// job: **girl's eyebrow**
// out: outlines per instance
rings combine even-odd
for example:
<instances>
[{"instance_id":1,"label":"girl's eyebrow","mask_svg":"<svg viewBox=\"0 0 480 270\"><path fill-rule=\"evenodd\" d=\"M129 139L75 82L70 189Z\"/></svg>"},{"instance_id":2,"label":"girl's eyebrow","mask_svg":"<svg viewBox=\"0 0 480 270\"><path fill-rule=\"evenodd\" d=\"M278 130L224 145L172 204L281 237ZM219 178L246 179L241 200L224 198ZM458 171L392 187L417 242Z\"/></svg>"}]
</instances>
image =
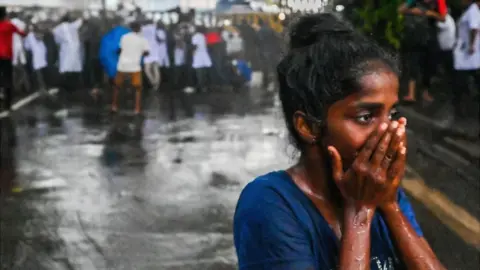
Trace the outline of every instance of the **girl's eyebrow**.
<instances>
[{"instance_id":1,"label":"girl's eyebrow","mask_svg":"<svg viewBox=\"0 0 480 270\"><path fill-rule=\"evenodd\" d=\"M355 105L356 107L364 109L376 109L384 107L384 105L383 103L375 102L356 102Z\"/></svg>"},{"instance_id":2,"label":"girl's eyebrow","mask_svg":"<svg viewBox=\"0 0 480 270\"><path fill-rule=\"evenodd\" d=\"M355 103L355 106L359 108L364 109L370 110L377 109L384 107L385 107L385 105L384 103L376 102L364 102L360 101L360 102ZM399 103L397 102L391 107L393 108L397 107Z\"/></svg>"}]
</instances>

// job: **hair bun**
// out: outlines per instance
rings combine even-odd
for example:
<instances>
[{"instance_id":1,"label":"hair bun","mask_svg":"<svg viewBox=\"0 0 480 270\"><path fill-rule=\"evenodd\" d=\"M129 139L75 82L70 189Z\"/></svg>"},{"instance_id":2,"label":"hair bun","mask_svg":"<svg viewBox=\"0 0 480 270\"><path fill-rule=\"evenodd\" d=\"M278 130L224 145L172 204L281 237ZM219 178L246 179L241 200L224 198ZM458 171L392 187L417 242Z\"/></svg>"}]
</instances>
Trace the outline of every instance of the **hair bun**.
<instances>
[{"instance_id":1,"label":"hair bun","mask_svg":"<svg viewBox=\"0 0 480 270\"><path fill-rule=\"evenodd\" d=\"M296 22L292 26L289 35L290 45L290 49L302 48L316 43L320 37L324 37L325 35L342 34L349 34L355 32L351 26L333 14L329 13L319 13L303 16Z\"/></svg>"}]
</instances>

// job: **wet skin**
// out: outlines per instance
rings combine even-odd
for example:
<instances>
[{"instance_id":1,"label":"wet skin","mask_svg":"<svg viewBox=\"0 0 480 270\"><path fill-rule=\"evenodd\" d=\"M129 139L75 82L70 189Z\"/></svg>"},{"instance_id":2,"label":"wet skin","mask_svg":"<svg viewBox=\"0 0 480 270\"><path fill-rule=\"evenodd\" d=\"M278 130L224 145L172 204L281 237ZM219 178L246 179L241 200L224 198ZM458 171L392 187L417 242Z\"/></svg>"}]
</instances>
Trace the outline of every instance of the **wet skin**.
<instances>
[{"instance_id":1,"label":"wet skin","mask_svg":"<svg viewBox=\"0 0 480 270\"><path fill-rule=\"evenodd\" d=\"M396 192L404 173L406 151L405 118L396 119L398 98L399 81L396 74L383 70L364 75L359 82L361 89L330 106L327 112L324 134L320 134L320 129L314 127L303 112L297 112L293 120L298 133L305 143L304 151L298 164L287 170L296 184L311 200L330 225L342 244L340 251L340 269L370 269L370 225L375 211L382 211L404 261L408 269L444 269L424 239L417 236L415 232L401 212L396 201ZM331 170L324 167L331 163Z\"/></svg>"}]
</instances>

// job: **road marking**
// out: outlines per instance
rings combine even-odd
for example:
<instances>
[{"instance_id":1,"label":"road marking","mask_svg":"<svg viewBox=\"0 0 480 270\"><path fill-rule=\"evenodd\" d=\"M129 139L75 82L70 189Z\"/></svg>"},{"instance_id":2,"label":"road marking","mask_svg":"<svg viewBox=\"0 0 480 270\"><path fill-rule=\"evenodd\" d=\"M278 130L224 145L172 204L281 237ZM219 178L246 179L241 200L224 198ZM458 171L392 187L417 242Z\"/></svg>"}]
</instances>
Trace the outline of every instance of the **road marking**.
<instances>
[{"instance_id":1,"label":"road marking","mask_svg":"<svg viewBox=\"0 0 480 270\"><path fill-rule=\"evenodd\" d=\"M18 101L12 105L11 110L15 111L26 105L30 103L41 96L41 91L37 91ZM48 94L53 95L57 94L60 90L57 88L53 88L49 90L48 89ZM0 119L7 117L11 114L7 111L4 111L0 113Z\"/></svg>"},{"instance_id":2,"label":"road marking","mask_svg":"<svg viewBox=\"0 0 480 270\"><path fill-rule=\"evenodd\" d=\"M439 191L427 186L419 174L409 167L406 169L415 176L403 180L402 187L415 199L420 202L438 218L443 223L467 243L480 250L480 221L478 220L464 209L452 202L449 198Z\"/></svg>"},{"instance_id":3,"label":"road marking","mask_svg":"<svg viewBox=\"0 0 480 270\"><path fill-rule=\"evenodd\" d=\"M53 178L40 181L34 181L28 186L23 189L26 190L43 190L57 188L63 188L67 187L67 185L66 181L61 178L55 177L53 177Z\"/></svg>"}]
</instances>

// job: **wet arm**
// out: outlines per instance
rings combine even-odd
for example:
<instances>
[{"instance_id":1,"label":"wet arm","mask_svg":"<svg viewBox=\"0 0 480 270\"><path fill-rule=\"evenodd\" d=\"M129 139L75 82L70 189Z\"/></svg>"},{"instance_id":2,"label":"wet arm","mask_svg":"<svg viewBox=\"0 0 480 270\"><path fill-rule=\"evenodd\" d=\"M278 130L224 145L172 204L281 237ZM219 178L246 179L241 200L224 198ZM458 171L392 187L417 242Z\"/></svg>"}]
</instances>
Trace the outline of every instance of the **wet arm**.
<instances>
[{"instance_id":1,"label":"wet arm","mask_svg":"<svg viewBox=\"0 0 480 270\"><path fill-rule=\"evenodd\" d=\"M440 262L423 237L419 237L402 211L398 203L387 205L381 208L387 224L392 234L398 249L402 256L403 261L408 269L415 270L442 270L446 269Z\"/></svg>"},{"instance_id":2,"label":"wet arm","mask_svg":"<svg viewBox=\"0 0 480 270\"><path fill-rule=\"evenodd\" d=\"M340 270L348 270L352 269L361 270L365 270L370 269L370 229L374 211L373 209L362 209L358 210L353 206L345 208L344 219L343 234L341 243L339 267Z\"/></svg>"}]
</instances>

